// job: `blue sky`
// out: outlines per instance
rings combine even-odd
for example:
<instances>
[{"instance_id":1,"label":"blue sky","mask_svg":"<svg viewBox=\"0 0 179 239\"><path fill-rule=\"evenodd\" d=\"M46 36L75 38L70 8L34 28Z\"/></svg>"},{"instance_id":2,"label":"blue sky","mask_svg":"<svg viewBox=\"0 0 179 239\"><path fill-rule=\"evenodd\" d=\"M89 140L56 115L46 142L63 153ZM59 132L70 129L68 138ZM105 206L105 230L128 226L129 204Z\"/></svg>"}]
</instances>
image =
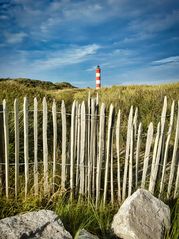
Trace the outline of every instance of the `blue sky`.
<instances>
[{"instance_id":1,"label":"blue sky","mask_svg":"<svg viewBox=\"0 0 179 239\"><path fill-rule=\"evenodd\" d=\"M89 0L0 0L0 77L23 77L35 79L46 80L55 82L66 81L71 83L79 87L95 87L95 68L99 64L102 70L102 86L133 84L154 84L179 81L179 1L169 0Z\"/></svg>"}]
</instances>

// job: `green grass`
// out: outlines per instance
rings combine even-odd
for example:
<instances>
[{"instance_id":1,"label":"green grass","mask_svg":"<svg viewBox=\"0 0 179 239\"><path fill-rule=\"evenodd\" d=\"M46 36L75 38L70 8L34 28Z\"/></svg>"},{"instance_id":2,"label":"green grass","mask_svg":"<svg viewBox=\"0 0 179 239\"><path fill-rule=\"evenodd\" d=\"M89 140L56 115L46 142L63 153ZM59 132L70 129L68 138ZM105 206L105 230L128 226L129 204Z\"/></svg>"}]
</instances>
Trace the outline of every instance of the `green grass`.
<instances>
[{"instance_id":1,"label":"green grass","mask_svg":"<svg viewBox=\"0 0 179 239\"><path fill-rule=\"evenodd\" d=\"M165 238L168 239L178 239L179 237L179 198L173 201L168 202L170 206L171 210L171 227L169 231L167 232L166 233Z\"/></svg>"},{"instance_id":2,"label":"green grass","mask_svg":"<svg viewBox=\"0 0 179 239\"><path fill-rule=\"evenodd\" d=\"M34 88L38 88L46 90L56 90L68 88L68 89L72 88L76 88L70 84L71 83L65 82L53 83L49 81L45 81L35 80L24 78L17 78L13 79L9 78L0 78L0 82L7 83L7 84L12 83L10 84L14 83L20 85L22 85L26 87Z\"/></svg>"},{"instance_id":3,"label":"green grass","mask_svg":"<svg viewBox=\"0 0 179 239\"><path fill-rule=\"evenodd\" d=\"M84 199L78 200L73 200L69 199L68 193L62 195L60 192L59 192L50 197L34 197L33 195L29 195L25 201L21 195L17 200L11 199L7 200L4 198L0 198L0 218L16 215L17 214L35 210L46 209L55 211L62 221L67 231L69 231L74 238L78 234L80 229L84 228L93 234L97 235L100 239L110 239L115 238L111 229L111 223L113 219L114 214L118 211L119 205L116 204L112 206L111 204L104 205L101 203L97 210L94 204L91 200L90 202ZM171 221L171 228L167 233L166 231L165 239L177 239L179 235L178 231L179 225L179 199L172 202L168 202L171 209L172 214Z\"/></svg>"},{"instance_id":4,"label":"green grass","mask_svg":"<svg viewBox=\"0 0 179 239\"><path fill-rule=\"evenodd\" d=\"M134 86L114 86L107 88L102 88L97 91L93 89L89 88L85 89L81 89L75 88L67 83L60 83L44 82L26 79L15 79L17 80L7 79L9 80L0 79L0 103L4 99L6 99L8 103L9 109L12 109L14 99L18 97L20 104L20 109L22 109L23 97L26 96L29 98L29 104L31 109L33 106L33 98L37 97L40 109L42 107L41 103L44 96L47 98L50 111L52 106L51 104L53 99L55 98L57 102L58 109L60 109L61 101L64 100L67 108L67 112L71 112L71 106L74 99L80 102L84 100L87 101L88 95L90 91L91 96L95 96L98 91L99 95L100 103L103 102L106 104L108 110L111 103L115 106L116 114L117 114L118 109L121 109L122 117L122 121L125 123L128 116L131 105L139 108L139 120L143 123L143 127L145 130L152 120L156 128L156 126L160 119L160 114L163 103L164 96L167 96L169 104L168 111L173 100L179 100L179 83L156 85L146 86L148 85Z\"/></svg>"}]
</instances>

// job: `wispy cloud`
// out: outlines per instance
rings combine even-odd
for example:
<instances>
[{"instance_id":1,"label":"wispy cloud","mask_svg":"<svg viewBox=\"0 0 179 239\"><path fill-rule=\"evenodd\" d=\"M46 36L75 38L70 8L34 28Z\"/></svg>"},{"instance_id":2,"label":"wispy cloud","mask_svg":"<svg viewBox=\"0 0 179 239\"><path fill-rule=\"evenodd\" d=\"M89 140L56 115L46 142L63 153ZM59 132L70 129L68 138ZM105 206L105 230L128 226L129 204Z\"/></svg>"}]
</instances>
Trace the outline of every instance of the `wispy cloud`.
<instances>
[{"instance_id":1,"label":"wispy cloud","mask_svg":"<svg viewBox=\"0 0 179 239\"><path fill-rule=\"evenodd\" d=\"M1 15L0 18L2 20L7 20L8 18L8 16L6 15Z\"/></svg>"},{"instance_id":2,"label":"wispy cloud","mask_svg":"<svg viewBox=\"0 0 179 239\"><path fill-rule=\"evenodd\" d=\"M47 69L51 69L59 67L71 65L75 64L80 63L89 59L89 57L95 54L96 54L97 50L101 48L102 47L96 44L90 44L92 45L88 45L79 47L73 47L70 49L59 51L48 54L47 58L45 59L38 60L34 62L34 65L38 67L39 68Z\"/></svg>"},{"instance_id":3,"label":"wispy cloud","mask_svg":"<svg viewBox=\"0 0 179 239\"><path fill-rule=\"evenodd\" d=\"M142 20L138 19L134 20L129 23L129 29L135 32L141 31L147 33L153 33L163 31L175 25L175 26L179 24L179 10L175 10L171 13L166 15L162 14L155 14L151 17L153 18L147 18Z\"/></svg>"},{"instance_id":4,"label":"wispy cloud","mask_svg":"<svg viewBox=\"0 0 179 239\"><path fill-rule=\"evenodd\" d=\"M7 44L8 43L13 44L21 43L24 39L26 36L27 38L27 34L23 32L13 33L8 32L4 32L4 35L6 39Z\"/></svg>"},{"instance_id":5,"label":"wispy cloud","mask_svg":"<svg viewBox=\"0 0 179 239\"><path fill-rule=\"evenodd\" d=\"M169 57L158 60L152 62L153 65L159 65L168 64L175 63L179 63L179 56L173 56Z\"/></svg>"}]
</instances>

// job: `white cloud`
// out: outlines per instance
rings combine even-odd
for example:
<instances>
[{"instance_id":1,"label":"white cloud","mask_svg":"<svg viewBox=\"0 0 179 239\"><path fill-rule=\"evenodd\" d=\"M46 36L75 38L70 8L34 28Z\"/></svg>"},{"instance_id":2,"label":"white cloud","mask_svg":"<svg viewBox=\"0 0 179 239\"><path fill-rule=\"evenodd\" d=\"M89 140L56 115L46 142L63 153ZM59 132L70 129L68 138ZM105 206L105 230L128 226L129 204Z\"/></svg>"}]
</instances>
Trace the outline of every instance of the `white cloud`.
<instances>
[{"instance_id":1,"label":"white cloud","mask_svg":"<svg viewBox=\"0 0 179 239\"><path fill-rule=\"evenodd\" d=\"M114 45L127 44L133 43L135 42L148 40L155 37L156 35L156 33L149 33L140 31L134 34L132 34L123 38L123 39L117 42L114 42Z\"/></svg>"},{"instance_id":2,"label":"white cloud","mask_svg":"<svg viewBox=\"0 0 179 239\"><path fill-rule=\"evenodd\" d=\"M152 64L156 65L154 64L158 65L167 64L175 63L179 63L179 56L173 56L165 58L158 60L152 62Z\"/></svg>"},{"instance_id":3,"label":"white cloud","mask_svg":"<svg viewBox=\"0 0 179 239\"><path fill-rule=\"evenodd\" d=\"M6 42L12 44L20 43L25 39L23 38L27 37L27 34L23 32L16 33L4 32L4 34L6 38Z\"/></svg>"},{"instance_id":4,"label":"white cloud","mask_svg":"<svg viewBox=\"0 0 179 239\"><path fill-rule=\"evenodd\" d=\"M1 15L0 18L2 20L7 20L9 17L6 15Z\"/></svg>"},{"instance_id":5,"label":"white cloud","mask_svg":"<svg viewBox=\"0 0 179 239\"><path fill-rule=\"evenodd\" d=\"M176 10L171 13L166 15L160 14L153 14L153 16L149 18L143 19L144 20L138 19L134 20L129 23L129 29L135 32L138 32L153 33L166 30L175 25L179 24L179 10Z\"/></svg>"},{"instance_id":6,"label":"white cloud","mask_svg":"<svg viewBox=\"0 0 179 239\"><path fill-rule=\"evenodd\" d=\"M90 44L92 45L88 45L79 47L73 47L70 49L54 52L48 55L46 59L38 60L34 62L34 64L39 70L39 68L46 69L51 69L59 67L64 66L75 64L85 61L90 58L90 56L96 54L97 50L101 48L99 45L95 44Z\"/></svg>"}]
</instances>

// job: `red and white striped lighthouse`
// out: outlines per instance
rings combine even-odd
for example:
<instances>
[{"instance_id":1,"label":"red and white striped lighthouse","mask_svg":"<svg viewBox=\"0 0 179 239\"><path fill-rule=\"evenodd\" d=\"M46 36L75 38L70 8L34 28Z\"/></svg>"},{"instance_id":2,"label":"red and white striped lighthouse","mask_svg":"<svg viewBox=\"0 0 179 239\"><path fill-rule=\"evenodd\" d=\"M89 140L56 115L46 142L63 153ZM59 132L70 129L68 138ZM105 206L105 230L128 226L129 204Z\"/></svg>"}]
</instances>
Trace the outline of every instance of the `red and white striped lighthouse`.
<instances>
[{"instance_id":1,"label":"red and white striped lighthouse","mask_svg":"<svg viewBox=\"0 0 179 239\"><path fill-rule=\"evenodd\" d=\"M101 87L101 70L99 64L96 69L96 89L100 89Z\"/></svg>"}]
</instances>

